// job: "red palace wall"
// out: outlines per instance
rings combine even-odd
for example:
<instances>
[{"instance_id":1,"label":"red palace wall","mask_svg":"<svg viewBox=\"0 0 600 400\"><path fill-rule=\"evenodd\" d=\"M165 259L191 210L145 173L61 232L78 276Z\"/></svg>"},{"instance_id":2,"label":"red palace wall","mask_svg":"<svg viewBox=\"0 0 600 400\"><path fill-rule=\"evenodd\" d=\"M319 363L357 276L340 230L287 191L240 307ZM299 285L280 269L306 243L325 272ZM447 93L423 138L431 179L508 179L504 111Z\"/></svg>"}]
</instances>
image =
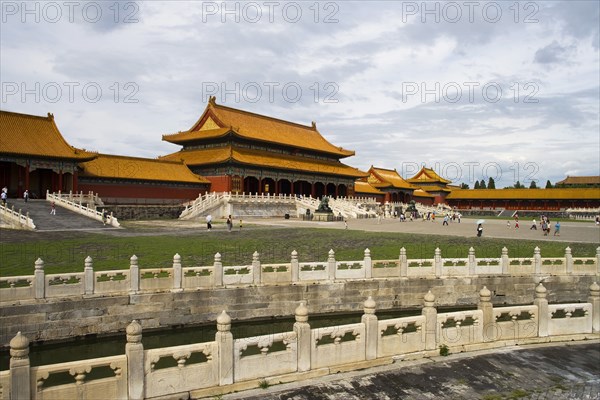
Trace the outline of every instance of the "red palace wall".
<instances>
[{"instance_id":1,"label":"red palace wall","mask_svg":"<svg viewBox=\"0 0 600 400\"><path fill-rule=\"evenodd\" d=\"M110 184L79 182L79 190L85 193L89 191L96 193L106 202L111 202L111 198L121 203L126 199L133 199L132 203L137 203L142 202L146 199L165 200L179 200L186 201L196 199L200 193L205 193L208 189L208 185L201 187L174 187L145 184Z\"/></svg>"},{"instance_id":2,"label":"red palace wall","mask_svg":"<svg viewBox=\"0 0 600 400\"><path fill-rule=\"evenodd\" d=\"M232 190L231 177L229 176L203 176L211 182L210 189L211 192L228 192Z\"/></svg>"}]
</instances>

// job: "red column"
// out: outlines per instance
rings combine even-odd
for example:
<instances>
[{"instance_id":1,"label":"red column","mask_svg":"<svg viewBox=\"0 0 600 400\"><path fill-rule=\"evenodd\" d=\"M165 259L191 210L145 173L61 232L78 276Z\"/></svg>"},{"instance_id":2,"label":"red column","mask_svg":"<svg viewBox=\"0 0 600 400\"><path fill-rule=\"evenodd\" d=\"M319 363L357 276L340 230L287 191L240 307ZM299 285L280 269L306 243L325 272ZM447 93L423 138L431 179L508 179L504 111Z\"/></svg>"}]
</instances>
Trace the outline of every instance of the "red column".
<instances>
[{"instance_id":1,"label":"red column","mask_svg":"<svg viewBox=\"0 0 600 400\"><path fill-rule=\"evenodd\" d=\"M291 189L291 195L294 195L294 181L290 179Z\"/></svg>"},{"instance_id":2,"label":"red column","mask_svg":"<svg viewBox=\"0 0 600 400\"><path fill-rule=\"evenodd\" d=\"M339 197L339 193L338 189L339 185L336 184L335 187L335 197L337 198Z\"/></svg>"},{"instance_id":3,"label":"red column","mask_svg":"<svg viewBox=\"0 0 600 400\"><path fill-rule=\"evenodd\" d=\"M74 193L78 192L78 172L76 168L73 173L73 191Z\"/></svg>"},{"instance_id":4,"label":"red column","mask_svg":"<svg viewBox=\"0 0 600 400\"><path fill-rule=\"evenodd\" d=\"M25 169L25 189L29 190L30 180L30 174L29 167L30 169L29 163L27 163Z\"/></svg>"}]
</instances>

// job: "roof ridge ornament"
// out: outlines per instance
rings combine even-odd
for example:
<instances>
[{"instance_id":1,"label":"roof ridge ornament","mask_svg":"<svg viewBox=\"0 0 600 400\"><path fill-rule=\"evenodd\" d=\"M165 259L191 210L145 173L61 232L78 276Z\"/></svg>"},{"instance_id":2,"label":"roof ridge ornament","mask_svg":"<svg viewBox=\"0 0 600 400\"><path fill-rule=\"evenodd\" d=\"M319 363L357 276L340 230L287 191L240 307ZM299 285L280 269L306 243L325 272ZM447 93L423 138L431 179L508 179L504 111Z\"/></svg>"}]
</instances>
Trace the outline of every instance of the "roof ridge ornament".
<instances>
[{"instance_id":1,"label":"roof ridge ornament","mask_svg":"<svg viewBox=\"0 0 600 400\"><path fill-rule=\"evenodd\" d=\"M54 114L49 112L48 111L47 115L50 120L54 120Z\"/></svg>"},{"instance_id":2,"label":"roof ridge ornament","mask_svg":"<svg viewBox=\"0 0 600 400\"><path fill-rule=\"evenodd\" d=\"M312 128L313 130L317 130L317 126L315 121L313 121L311 122Z\"/></svg>"},{"instance_id":3,"label":"roof ridge ornament","mask_svg":"<svg viewBox=\"0 0 600 400\"><path fill-rule=\"evenodd\" d=\"M214 105L216 105L216 96L209 96L209 101L208 99L209 104Z\"/></svg>"}]
</instances>

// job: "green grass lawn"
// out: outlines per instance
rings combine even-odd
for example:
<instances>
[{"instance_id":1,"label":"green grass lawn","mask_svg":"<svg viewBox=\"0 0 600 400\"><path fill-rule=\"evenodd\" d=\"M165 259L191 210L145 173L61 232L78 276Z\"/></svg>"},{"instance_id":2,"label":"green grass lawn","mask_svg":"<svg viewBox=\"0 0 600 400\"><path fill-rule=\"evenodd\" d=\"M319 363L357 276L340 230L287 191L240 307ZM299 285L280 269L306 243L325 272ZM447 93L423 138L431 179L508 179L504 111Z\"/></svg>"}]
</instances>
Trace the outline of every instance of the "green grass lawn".
<instances>
[{"instance_id":1,"label":"green grass lawn","mask_svg":"<svg viewBox=\"0 0 600 400\"><path fill-rule=\"evenodd\" d=\"M85 257L92 256L95 270L108 270L129 269L129 258L134 254L138 257L140 268L166 268L171 266L174 253L180 253L184 267L212 265L215 253L221 253L223 265L250 265L254 251L259 251L262 264L289 262L291 251L297 250L300 262L326 261L329 249L336 251L336 260L349 261L362 259L366 248L370 248L372 260L398 259L400 247L406 247L408 259L433 258L435 247L441 248L443 257L467 257L469 247L475 247L477 257L499 257L503 246L508 247L510 257L532 257L535 246L540 246L542 257L562 257L566 247L570 246L574 257L586 257L595 256L595 244L479 238L393 233L369 232L330 229L254 227L241 232L214 231L210 233L185 231L180 234L144 235L121 237L89 233L79 233L76 238L31 241L16 243L0 243L0 276L33 275L34 263L38 257L44 260L46 274L83 271Z\"/></svg>"}]
</instances>

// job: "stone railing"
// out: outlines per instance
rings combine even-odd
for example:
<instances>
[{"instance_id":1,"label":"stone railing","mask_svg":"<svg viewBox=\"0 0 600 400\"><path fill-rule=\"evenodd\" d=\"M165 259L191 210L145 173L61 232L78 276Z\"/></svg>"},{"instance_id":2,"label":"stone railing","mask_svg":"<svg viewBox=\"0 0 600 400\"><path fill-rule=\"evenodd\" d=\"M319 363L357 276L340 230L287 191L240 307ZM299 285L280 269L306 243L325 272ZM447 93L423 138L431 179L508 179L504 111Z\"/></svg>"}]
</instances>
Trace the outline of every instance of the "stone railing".
<instances>
[{"instance_id":1,"label":"stone railing","mask_svg":"<svg viewBox=\"0 0 600 400\"><path fill-rule=\"evenodd\" d=\"M97 206L103 206L104 204L102 200L97 193L90 191L88 193L78 192L73 193L71 190L69 193L63 193L60 191L57 193L53 193L54 195L70 201L76 203L82 204L86 204L89 208L93 208Z\"/></svg>"},{"instance_id":2,"label":"stone railing","mask_svg":"<svg viewBox=\"0 0 600 400\"><path fill-rule=\"evenodd\" d=\"M46 196L46 200L50 202L54 201L56 205L58 205L69 210L85 216L103 222L103 212L95 209L84 206L81 202L77 203L73 201L69 200L68 195L64 195L59 192L57 193L51 193L47 192ZM106 224L110 225L114 227L119 227L120 225L116 217L115 218L112 212L107 216Z\"/></svg>"},{"instance_id":3,"label":"stone railing","mask_svg":"<svg viewBox=\"0 0 600 400\"><path fill-rule=\"evenodd\" d=\"M104 271L94 271L92 258L88 256L85 260L83 272L56 274L45 274L43 260L37 259L33 276L0 277L0 300L6 302L50 298L60 298L102 295L123 295L150 292L173 292L215 288L260 285L287 285L306 283L378 279L427 278L492 276L588 275L600 275L600 246L595 257L573 257L570 248L566 247L564 257L542 258L537 246L532 257L509 258L508 249L503 248L500 257L476 258L474 249L470 248L467 257L443 257L440 248L435 250L432 258L408 259L405 248L401 248L399 258L391 260L372 260L370 250L366 248L363 260L347 261L337 261L333 250L329 251L327 260L319 262L300 262L296 251L292 251L290 263L261 264L259 252L255 252L249 264L238 266L223 266L221 254L215 253L213 265L183 267L180 254L175 254L171 268L139 268L137 255L131 256L129 269Z\"/></svg>"},{"instance_id":4,"label":"stone railing","mask_svg":"<svg viewBox=\"0 0 600 400\"><path fill-rule=\"evenodd\" d=\"M565 210L568 215L570 219L583 220L595 220L600 214L600 208L568 208Z\"/></svg>"},{"instance_id":5,"label":"stone railing","mask_svg":"<svg viewBox=\"0 0 600 400\"><path fill-rule=\"evenodd\" d=\"M0 204L0 214L7 224L14 228L20 229L31 230L35 230L36 227L33 221L29 216L29 212L24 215L21 212L21 208L17 211L14 210L14 205L10 208L4 205Z\"/></svg>"},{"instance_id":6,"label":"stone railing","mask_svg":"<svg viewBox=\"0 0 600 400\"><path fill-rule=\"evenodd\" d=\"M195 200L185 205L185 208L179 216L180 219L190 219L212 213L216 213L218 217L226 217L227 215L242 216L235 207L243 206L249 204L261 204L267 207L274 205L288 204L295 207L294 215L300 217L304 215L308 208L313 214L320 204L320 200L310 196L286 194L281 194L273 195L268 193L262 194L254 193L254 194L223 192L214 192L201 195ZM357 218L362 218L370 216L375 213L368 206L372 200L367 198L356 198L341 197L337 198L330 198L330 205L336 216L341 213L344 217Z\"/></svg>"},{"instance_id":7,"label":"stone railing","mask_svg":"<svg viewBox=\"0 0 600 400\"><path fill-rule=\"evenodd\" d=\"M236 339L231 332L231 319L225 310L216 318L217 330L214 341L145 350L142 341L142 327L136 319L126 327L127 341L123 355L31 367L29 359L29 340L19 332L10 342L10 370L0 372L0 399L66 399L113 398L117 399L174 398L201 398L268 385L303 380L336 373L390 364L398 360L443 356L451 353L498 348L517 345L578 340L598 339L600 330L600 287L595 281L590 288L589 303L548 304L547 290L541 282L536 288L533 304L505 307L491 304L492 293L485 286L480 290L477 310L439 313L435 306L436 296L430 291L425 294L421 315L380 320L376 314L376 303L371 296L363 303L364 311L360 322L344 325L311 328L306 302L301 302L295 311L295 322L291 331Z\"/></svg>"}]
</instances>

